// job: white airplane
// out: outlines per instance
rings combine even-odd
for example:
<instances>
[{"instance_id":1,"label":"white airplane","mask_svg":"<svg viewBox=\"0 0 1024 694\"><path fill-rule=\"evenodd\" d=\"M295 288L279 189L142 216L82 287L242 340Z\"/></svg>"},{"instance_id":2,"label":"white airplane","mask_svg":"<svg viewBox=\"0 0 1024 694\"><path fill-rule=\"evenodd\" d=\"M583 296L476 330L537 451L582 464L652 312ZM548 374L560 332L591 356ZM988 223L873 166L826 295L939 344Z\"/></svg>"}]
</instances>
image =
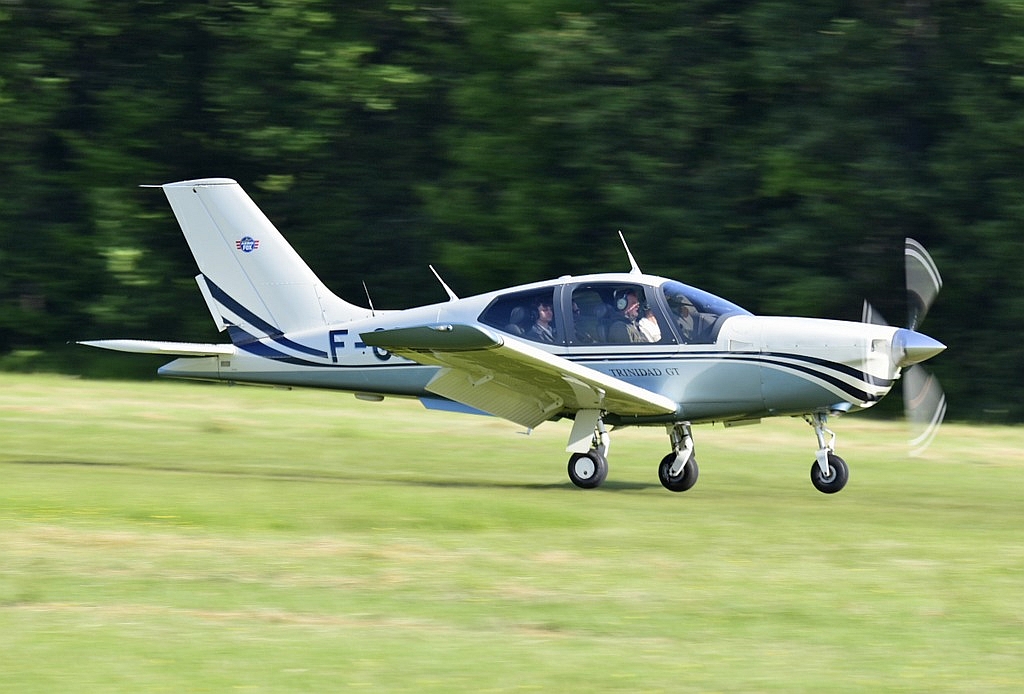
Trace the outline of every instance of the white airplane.
<instances>
[{"instance_id":1,"label":"white airplane","mask_svg":"<svg viewBox=\"0 0 1024 694\"><path fill-rule=\"evenodd\" d=\"M531 429L547 421L570 418L568 477L578 488L597 488L608 474L609 426L664 426L673 448L659 463L661 485L677 493L691 488L699 477L691 426L703 423L745 424L776 416L803 416L815 431L818 446L810 477L817 490L834 494L848 482L848 465L835 452L835 434L826 426L828 417L871 407L889 392L903 371L906 409L921 431L913 445L925 447L945 415L945 398L935 379L914 366L945 350L945 345L914 330L941 288L941 277L923 246L907 238L905 258L911 309L908 328L888 327L866 303L863 322L754 315L726 300L677 281L642 273L626 246L631 271L562 277L459 299L434 271L449 299L445 302L405 310L381 311L350 304L329 291L234 180L217 178L168 183L162 187L200 269L196 280L218 330L228 332L231 343L205 344L118 339L81 342L99 348L178 357L158 370L160 375L178 378L337 389L374 402L387 396L418 397L427 407L495 415Z\"/></svg>"}]
</instances>

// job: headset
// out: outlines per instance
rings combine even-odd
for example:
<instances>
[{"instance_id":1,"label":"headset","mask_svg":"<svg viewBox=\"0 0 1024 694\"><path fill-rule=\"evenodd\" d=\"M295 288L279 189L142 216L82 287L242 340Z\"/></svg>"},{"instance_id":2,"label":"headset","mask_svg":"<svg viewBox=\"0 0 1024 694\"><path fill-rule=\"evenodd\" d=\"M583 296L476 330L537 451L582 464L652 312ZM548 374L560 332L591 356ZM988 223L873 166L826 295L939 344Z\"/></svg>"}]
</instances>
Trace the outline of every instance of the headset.
<instances>
[{"instance_id":1,"label":"headset","mask_svg":"<svg viewBox=\"0 0 1024 694\"><path fill-rule=\"evenodd\" d=\"M631 294L637 295L636 290L632 289L618 289L613 292L614 305L617 311L624 311L629 304L628 295Z\"/></svg>"}]
</instances>

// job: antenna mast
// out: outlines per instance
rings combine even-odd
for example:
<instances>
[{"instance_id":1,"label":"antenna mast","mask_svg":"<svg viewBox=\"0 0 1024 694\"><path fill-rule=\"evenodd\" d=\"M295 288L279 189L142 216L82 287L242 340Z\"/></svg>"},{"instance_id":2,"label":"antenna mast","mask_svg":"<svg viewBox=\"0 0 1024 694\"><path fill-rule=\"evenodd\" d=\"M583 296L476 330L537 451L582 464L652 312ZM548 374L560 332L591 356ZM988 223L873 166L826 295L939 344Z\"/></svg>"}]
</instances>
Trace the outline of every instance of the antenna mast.
<instances>
[{"instance_id":1,"label":"antenna mast","mask_svg":"<svg viewBox=\"0 0 1024 694\"><path fill-rule=\"evenodd\" d=\"M375 317L375 312L372 300L366 282L362 280L362 285L368 301L369 307L371 311L371 315Z\"/></svg>"},{"instance_id":2,"label":"antenna mast","mask_svg":"<svg viewBox=\"0 0 1024 694\"><path fill-rule=\"evenodd\" d=\"M636 262L626 242L623 233L619 229L618 234L625 250L631 267L630 274L643 274Z\"/></svg>"},{"instance_id":3,"label":"antenna mast","mask_svg":"<svg viewBox=\"0 0 1024 694\"><path fill-rule=\"evenodd\" d=\"M433 266L434 265L428 265L429 268L441 285L447 294L450 300L454 301L459 298L445 282Z\"/></svg>"}]
</instances>

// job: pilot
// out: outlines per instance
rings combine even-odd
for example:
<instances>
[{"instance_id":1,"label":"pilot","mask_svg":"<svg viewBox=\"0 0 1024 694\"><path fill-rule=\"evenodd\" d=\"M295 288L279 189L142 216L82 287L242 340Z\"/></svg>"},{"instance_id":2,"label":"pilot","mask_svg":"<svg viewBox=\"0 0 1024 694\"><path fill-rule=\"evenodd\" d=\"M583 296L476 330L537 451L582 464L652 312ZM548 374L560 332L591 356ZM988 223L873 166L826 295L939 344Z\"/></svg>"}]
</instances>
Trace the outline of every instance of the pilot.
<instances>
[{"instance_id":1,"label":"pilot","mask_svg":"<svg viewBox=\"0 0 1024 694\"><path fill-rule=\"evenodd\" d=\"M553 318L553 310L551 302L542 300L536 303L534 311L535 320L532 326L527 331L525 336L532 340L549 343L553 343L555 340L552 326Z\"/></svg>"},{"instance_id":2,"label":"pilot","mask_svg":"<svg viewBox=\"0 0 1024 694\"><path fill-rule=\"evenodd\" d=\"M673 313L684 344L692 343L696 341L699 324L696 308L690 303L688 299L680 294L668 296L668 303Z\"/></svg>"},{"instance_id":3,"label":"pilot","mask_svg":"<svg viewBox=\"0 0 1024 694\"><path fill-rule=\"evenodd\" d=\"M615 307L618 313L613 319L608 329L608 342L624 344L649 342L637 323L640 310L640 303L635 290L623 290L615 293Z\"/></svg>"}]
</instances>

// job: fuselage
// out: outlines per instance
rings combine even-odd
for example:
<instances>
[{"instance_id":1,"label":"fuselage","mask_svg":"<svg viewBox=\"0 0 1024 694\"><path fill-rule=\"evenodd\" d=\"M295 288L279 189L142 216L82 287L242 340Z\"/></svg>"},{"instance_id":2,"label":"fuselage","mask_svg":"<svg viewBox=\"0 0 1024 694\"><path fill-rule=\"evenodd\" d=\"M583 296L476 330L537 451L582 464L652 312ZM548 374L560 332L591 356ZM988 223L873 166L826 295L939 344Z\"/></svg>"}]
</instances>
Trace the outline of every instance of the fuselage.
<instances>
[{"instance_id":1,"label":"fuselage","mask_svg":"<svg viewBox=\"0 0 1024 694\"><path fill-rule=\"evenodd\" d=\"M426 389L439 368L416 363L365 344L363 334L415 325L458 324L481 326L501 339L524 340L548 352L672 399L679 407L673 416L649 419L608 416L611 423L648 424L682 420L694 422L752 420L773 416L864 409L887 395L900 371L900 330L886 326L811 318L756 316L712 294L660 277L630 273L605 273L540 282L400 311L379 311L369 317L316 329L261 338L233 335L233 354L176 359L159 370L164 376L344 390L365 396L400 396L439 400ZM616 330L645 316L654 331L642 341L616 342ZM550 340L536 336L537 304L548 302L554 318L547 324ZM644 316L629 316L630 293L636 297ZM551 418L572 414L555 412Z\"/></svg>"}]
</instances>

